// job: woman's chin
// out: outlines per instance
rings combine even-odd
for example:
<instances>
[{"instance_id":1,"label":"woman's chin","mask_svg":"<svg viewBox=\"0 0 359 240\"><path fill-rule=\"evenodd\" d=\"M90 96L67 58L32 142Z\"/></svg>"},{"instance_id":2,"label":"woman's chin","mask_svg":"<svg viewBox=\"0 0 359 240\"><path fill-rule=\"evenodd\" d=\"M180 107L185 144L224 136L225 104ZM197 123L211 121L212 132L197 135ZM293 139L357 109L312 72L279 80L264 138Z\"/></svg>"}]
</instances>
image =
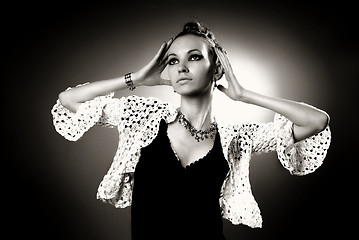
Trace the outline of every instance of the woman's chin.
<instances>
[{"instance_id":1,"label":"woman's chin","mask_svg":"<svg viewBox=\"0 0 359 240\"><path fill-rule=\"evenodd\" d=\"M184 97L202 97L207 95L211 92L208 90L201 89L189 88L178 88L174 90L176 91L175 92L180 95Z\"/></svg>"}]
</instances>

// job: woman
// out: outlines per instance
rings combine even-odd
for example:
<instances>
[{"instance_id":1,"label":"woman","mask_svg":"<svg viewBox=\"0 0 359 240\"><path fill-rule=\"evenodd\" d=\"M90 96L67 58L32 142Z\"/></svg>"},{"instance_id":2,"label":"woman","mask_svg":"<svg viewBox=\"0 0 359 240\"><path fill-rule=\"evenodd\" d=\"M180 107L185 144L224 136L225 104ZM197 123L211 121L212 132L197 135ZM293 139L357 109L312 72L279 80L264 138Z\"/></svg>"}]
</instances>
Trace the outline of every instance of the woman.
<instances>
[{"instance_id":1,"label":"woman","mask_svg":"<svg viewBox=\"0 0 359 240\"><path fill-rule=\"evenodd\" d=\"M131 206L132 239L224 239L222 218L226 218L234 224L243 224L253 227L261 227L262 221L259 208L252 194L249 179L249 164L252 153L257 152L277 151L280 162L291 174L302 175L312 172L322 164L331 140L331 135L328 124L329 118L325 112L306 104L265 96L243 88L237 80L225 51L216 41L213 33L199 22L188 22L175 38L163 43L157 54L148 64L138 71L118 78L94 82L67 89L59 95L59 99L52 110L56 130L68 140L75 141L95 124L117 128L119 132L119 145L110 168L99 186L97 198L121 208ZM212 98L216 87L231 99L257 105L276 112L274 121L267 123L252 123L229 126L218 126L212 113ZM133 96L119 98L113 98L113 92L127 88L133 90L139 86L170 85L182 97L178 108L158 99ZM228 84L228 88L215 83L224 75ZM167 65L169 79L162 79L161 74Z\"/></svg>"}]
</instances>

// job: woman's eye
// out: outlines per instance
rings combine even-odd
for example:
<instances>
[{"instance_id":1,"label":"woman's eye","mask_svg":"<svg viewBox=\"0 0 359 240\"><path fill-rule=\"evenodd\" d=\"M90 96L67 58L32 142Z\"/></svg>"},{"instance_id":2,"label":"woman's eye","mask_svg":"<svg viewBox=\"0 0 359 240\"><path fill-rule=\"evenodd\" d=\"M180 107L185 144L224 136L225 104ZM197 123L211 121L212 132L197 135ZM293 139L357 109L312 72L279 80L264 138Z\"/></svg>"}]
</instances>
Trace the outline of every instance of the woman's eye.
<instances>
[{"instance_id":1,"label":"woman's eye","mask_svg":"<svg viewBox=\"0 0 359 240\"><path fill-rule=\"evenodd\" d=\"M201 55L194 55L190 56L189 60L192 61L198 61L202 59L204 57Z\"/></svg>"},{"instance_id":2,"label":"woman's eye","mask_svg":"<svg viewBox=\"0 0 359 240\"><path fill-rule=\"evenodd\" d=\"M168 61L168 65L173 65L179 62L178 61L178 60L174 58L173 58L169 60Z\"/></svg>"}]
</instances>

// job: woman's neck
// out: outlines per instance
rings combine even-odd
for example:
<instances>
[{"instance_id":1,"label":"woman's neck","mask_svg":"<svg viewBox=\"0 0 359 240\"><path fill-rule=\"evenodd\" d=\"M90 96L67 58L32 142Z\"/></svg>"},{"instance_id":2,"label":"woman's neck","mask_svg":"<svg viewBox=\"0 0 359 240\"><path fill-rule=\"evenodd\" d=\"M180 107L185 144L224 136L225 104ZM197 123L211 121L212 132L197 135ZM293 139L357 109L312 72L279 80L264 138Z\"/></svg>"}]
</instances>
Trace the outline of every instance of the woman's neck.
<instances>
[{"instance_id":1,"label":"woman's neck","mask_svg":"<svg viewBox=\"0 0 359 240\"><path fill-rule=\"evenodd\" d=\"M184 114L186 119L192 124L192 126L198 130L202 129L203 130L209 128L214 119L212 115L212 95L207 96L209 97L190 97L182 96L181 99L181 105L180 109L183 114Z\"/></svg>"}]
</instances>

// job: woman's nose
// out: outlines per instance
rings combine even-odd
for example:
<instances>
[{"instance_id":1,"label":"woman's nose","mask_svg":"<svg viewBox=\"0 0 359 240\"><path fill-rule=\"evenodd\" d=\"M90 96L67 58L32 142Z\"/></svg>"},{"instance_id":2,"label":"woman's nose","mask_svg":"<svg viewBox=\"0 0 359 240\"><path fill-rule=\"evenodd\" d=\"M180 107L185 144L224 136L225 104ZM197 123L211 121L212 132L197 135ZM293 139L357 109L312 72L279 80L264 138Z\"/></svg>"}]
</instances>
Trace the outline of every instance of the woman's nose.
<instances>
[{"instance_id":1,"label":"woman's nose","mask_svg":"<svg viewBox=\"0 0 359 240\"><path fill-rule=\"evenodd\" d=\"M178 72L180 73L184 72L188 72L188 69L185 63L180 63L178 66Z\"/></svg>"}]
</instances>

